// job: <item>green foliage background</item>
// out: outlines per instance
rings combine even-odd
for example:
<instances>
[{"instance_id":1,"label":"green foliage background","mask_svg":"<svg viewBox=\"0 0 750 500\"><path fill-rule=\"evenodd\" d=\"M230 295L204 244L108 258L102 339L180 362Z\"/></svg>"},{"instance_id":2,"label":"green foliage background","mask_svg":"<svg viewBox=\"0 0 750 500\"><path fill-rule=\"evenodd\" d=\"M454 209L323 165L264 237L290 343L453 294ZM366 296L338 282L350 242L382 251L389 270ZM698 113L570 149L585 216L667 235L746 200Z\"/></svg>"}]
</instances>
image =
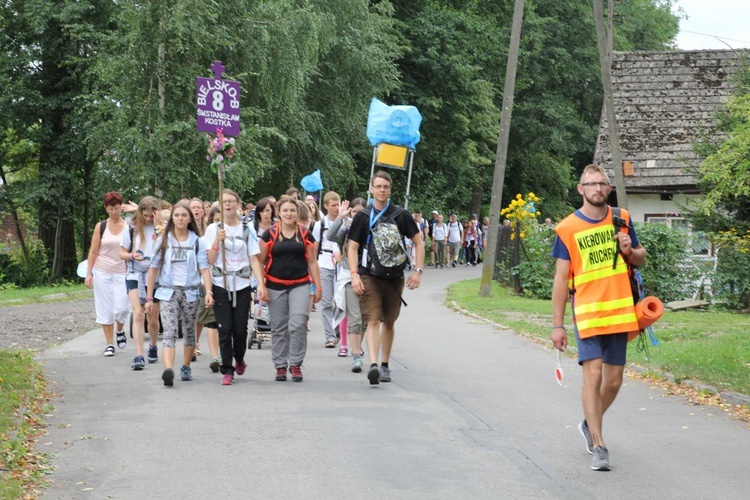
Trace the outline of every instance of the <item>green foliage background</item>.
<instances>
[{"instance_id":1,"label":"green foliage background","mask_svg":"<svg viewBox=\"0 0 750 500\"><path fill-rule=\"evenodd\" d=\"M228 67L225 77L242 83L242 133L238 138L237 159L225 182L248 200L282 192L316 169L321 169L325 187L349 197L366 193L372 150L364 135L370 98L377 97L389 103L417 105L423 115L422 138L415 156L410 208L477 213L489 203L513 3L484 0L240 0L139 2L132 0L11 0L0 3L0 110L0 162L2 211L27 210L31 215L27 229L37 233L46 250L52 278L74 275L75 264L87 247L94 222L103 216L101 194L116 189L133 201L151 193L172 201L184 196L215 197L216 181L204 159L207 142L195 129L195 77L211 76L210 63L219 59ZM575 173L592 158L601 105L601 88L590 0L528 0L526 4L505 193L534 191L546 200L548 216L559 218L571 209ZM671 12L672 0L631 0L615 3L615 49L669 49L679 26ZM396 172L393 197L400 202L405 192L406 174Z\"/></svg>"}]
</instances>

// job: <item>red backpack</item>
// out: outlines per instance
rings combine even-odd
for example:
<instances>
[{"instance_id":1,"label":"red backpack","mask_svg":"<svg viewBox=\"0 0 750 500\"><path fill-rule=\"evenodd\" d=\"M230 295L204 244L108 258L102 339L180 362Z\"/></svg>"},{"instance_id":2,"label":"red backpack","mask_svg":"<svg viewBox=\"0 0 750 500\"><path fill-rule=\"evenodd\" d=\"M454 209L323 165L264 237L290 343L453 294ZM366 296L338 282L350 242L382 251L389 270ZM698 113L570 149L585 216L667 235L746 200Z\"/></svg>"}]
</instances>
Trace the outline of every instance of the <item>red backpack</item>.
<instances>
[{"instance_id":1,"label":"red backpack","mask_svg":"<svg viewBox=\"0 0 750 500\"><path fill-rule=\"evenodd\" d=\"M269 274L273 259L272 254L272 250L275 243L278 238L280 230L280 226L278 222L276 222L268 229L270 237L269 241L266 243L267 251L267 258L265 266L265 276L266 280L287 286L290 286L310 282L311 279L309 273L305 277L293 280L287 280L274 277ZM307 249L312 244L308 239L309 231L307 227L303 227L297 230L303 243L305 261L307 258Z\"/></svg>"}]
</instances>

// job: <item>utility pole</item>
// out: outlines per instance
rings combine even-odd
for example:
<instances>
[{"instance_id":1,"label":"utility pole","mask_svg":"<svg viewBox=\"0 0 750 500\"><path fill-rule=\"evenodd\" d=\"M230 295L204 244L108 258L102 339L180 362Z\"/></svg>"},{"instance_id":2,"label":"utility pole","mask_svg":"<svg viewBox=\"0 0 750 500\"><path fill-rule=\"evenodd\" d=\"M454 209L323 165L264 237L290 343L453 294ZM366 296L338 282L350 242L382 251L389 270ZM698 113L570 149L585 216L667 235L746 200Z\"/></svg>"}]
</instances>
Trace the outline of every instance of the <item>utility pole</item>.
<instances>
[{"instance_id":1,"label":"utility pole","mask_svg":"<svg viewBox=\"0 0 750 500\"><path fill-rule=\"evenodd\" d=\"M484 258L479 295L484 297L491 296L491 286L495 265L498 234L499 216L502 205L502 196L507 158L507 152L516 78L516 74L524 7L524 0L515 0L514 11L505 77L504 94L496 156L491 200L488 242L484 254Z\"/></svg>"},{"instance_id":2,"label":"utility pole","mask_svg":"<svg viewBox=\"0 0 750 500\"><path fill-rule=\"evenodd\" d=\"M612 0L607 0L609 4L609 28L608 33L605 28L603 16L602 0L593 0L593 6L597 35L604 94L604 102L608 125L608 131L618 206L627 210L627 198L622 167L622 156L614 103L611 70L613 57L612 52L612 11Z\"/></svg>"}]
</instances>

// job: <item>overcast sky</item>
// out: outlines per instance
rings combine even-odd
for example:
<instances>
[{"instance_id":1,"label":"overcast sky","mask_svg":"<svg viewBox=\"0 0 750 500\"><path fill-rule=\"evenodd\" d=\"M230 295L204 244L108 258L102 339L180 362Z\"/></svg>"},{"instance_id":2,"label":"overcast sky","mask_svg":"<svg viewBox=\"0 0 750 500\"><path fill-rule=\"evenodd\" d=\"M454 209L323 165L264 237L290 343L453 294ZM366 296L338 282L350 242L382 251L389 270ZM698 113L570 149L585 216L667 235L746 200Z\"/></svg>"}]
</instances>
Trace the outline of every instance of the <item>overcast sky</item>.
<instances>
[{"instance_id":1,"label":"overcast sky","mask_svg":"<svg viewBox=\"0 0 750 500\"><path fill-rule=\"evenodd\" d=\"M678 0L675 9L681 7L688 18L680 21L680 32L677 37L677 46L683 50L712 49L750 48L750 0Z\"/></svg>"}]
</instances>

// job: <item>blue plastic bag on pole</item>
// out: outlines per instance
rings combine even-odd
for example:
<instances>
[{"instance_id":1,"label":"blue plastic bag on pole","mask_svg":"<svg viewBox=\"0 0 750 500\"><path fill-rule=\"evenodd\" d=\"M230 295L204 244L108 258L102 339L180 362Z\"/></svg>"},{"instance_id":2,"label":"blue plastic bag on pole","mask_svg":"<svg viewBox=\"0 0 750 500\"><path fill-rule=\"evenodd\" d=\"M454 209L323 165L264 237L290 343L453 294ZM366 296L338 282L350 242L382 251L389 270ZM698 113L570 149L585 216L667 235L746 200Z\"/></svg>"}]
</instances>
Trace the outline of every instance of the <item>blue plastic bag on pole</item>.
<instances>
[{"instance_id":1,"label":"blue plastic bag on pole","mask_svg":"<svg viewBox=\"0 0 750 500\"><path fill-rule=\"evenodd\" d=\"M320 170L319 169L311 174L304 177L300 182L300 184L306 192L314 192L322 190L324 186L322 182Z\"/></svg>"},{"instance_id":2,"label":"blue plastic bag on pole","mask_svg":"<svg viewBox=\"0 0 750 500\"><path fill-rule=\"evenodd\" d=\"M367 136L372 146L383 143L406 146L413 149L420 140L419 128L421 124L422 118L417 108L413 106L401 105L389 106L374 97L370 105L367 127Z\"/></svg>"}]
</instances>

